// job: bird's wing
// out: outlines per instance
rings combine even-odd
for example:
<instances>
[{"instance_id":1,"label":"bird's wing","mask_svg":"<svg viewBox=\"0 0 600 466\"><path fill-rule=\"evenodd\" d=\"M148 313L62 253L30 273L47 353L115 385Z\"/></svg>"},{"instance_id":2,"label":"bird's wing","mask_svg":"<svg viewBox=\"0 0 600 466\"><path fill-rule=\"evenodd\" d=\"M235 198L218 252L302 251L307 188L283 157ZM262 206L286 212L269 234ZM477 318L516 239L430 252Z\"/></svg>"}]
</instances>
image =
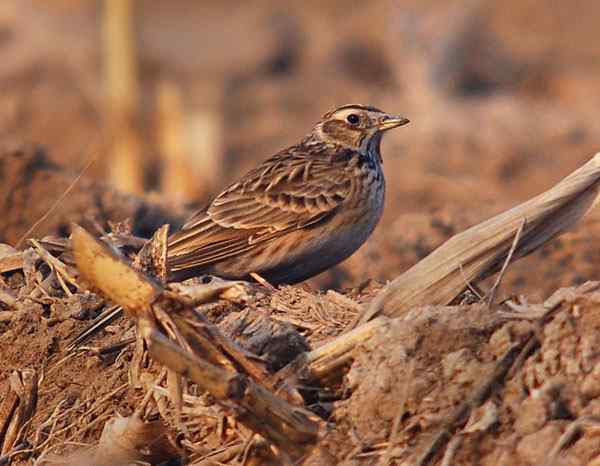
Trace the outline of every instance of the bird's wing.
<instances>
[{"instance_id":1,"label":"bird's wing","mask_svg":"<svg viewBox=\"0 0 600 466\"><path fill-rule=\"evenodd\" d=\"M197 213L176 233L169 239L169 261L172 268L186 269L215 263L283 235L290 231L313 225L334 213L336 209L350 194L352 183L348 172L335 166L330 158L303 157L288 150L277 155L246 175L241 181L232 185L217 197L208 208Z\"/></svg>"}]
</instances>

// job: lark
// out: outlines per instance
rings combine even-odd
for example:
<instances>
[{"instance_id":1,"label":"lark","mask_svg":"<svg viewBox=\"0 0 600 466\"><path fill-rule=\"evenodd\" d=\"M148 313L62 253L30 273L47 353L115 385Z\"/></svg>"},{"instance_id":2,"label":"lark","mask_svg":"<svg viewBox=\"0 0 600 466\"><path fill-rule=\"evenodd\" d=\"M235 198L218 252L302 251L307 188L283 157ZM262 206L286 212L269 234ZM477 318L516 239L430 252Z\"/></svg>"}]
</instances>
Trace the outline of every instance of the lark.
<instances>
[{"instance_id":1,"label":"lark","mask_svg":"<svg viewBox=\"0 0 600 466\"><path fill-rule=\"evenodd\" d=\"M364 243L374 230L382 215L385 195L385 181L382 168L381 141L385 131L410 123L408 119L369 106L352 104L340 107L326 114L300 142L275 154L223 191L205 208L196 213L169 241L167 261L171 280L178 281L198 275L209 274L231 279L245 279L252 273L256 273L272 284L297 283L320 273L346 259Z\"/></svg>"},{"instance_id":2,"label":"lark","mask_svg":"<svg viewBox=\"0 0 600 466\"><path fill-rule=\"evenodd\" d=\"M228 279L246 279L257 274L271 284L293 284L314 276L346 259L366 241L380 220L384 208L385 182L382 168L381 141L385 131L410 123L405 117L386 113L374 107L361 105L345 105L326 114L299 143L281 151L265 161L222 192L205 208L194 214L186 224L169 238L167 260L170 281L180 281L191 277L208 274ZM122 314L121 308L112 308L98 318L72 341L70 348L76 348Z\"/></svg>"}]
</instances>

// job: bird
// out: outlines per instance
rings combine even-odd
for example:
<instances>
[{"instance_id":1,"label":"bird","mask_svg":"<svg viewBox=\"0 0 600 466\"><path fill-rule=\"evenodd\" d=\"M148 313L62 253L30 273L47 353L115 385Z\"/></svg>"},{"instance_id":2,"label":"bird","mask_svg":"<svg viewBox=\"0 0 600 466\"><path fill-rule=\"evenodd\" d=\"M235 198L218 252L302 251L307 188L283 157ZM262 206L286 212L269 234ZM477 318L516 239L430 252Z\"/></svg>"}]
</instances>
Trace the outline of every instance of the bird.
<instances>
[{"instance_id":1,"label":"bird","mask_svg":"<svg viewBox=\"0 0 600 466\"><path fill-rule=\"evenodd\" d=\"M385 183L380 146L383 134L389 130L409 123L408 118L387 113L372 106L349 104L328 112L300 142L276 153L221 192L208 206L195 213L168 241L167 264L170 281L179 281L199 275L213 275L229 279L247 279L254 273L273 285L298 283L316 275L346 259L360 247L372 233L382 216L385 194Z\"/></svg>"},{"instance_id":2,"label":"bird","mask_svg":"<svg viewBox=\"0 0 600 466\"><path fill-rule=\"evenodd\" d=\"M324 271L352 255L370 236L382 216L385 196L385 181L382 167L381 144L383 134L387 131L410 123L406 117L387 113L373 106L348 104L326 113L298 143L276 153L221 192L207 206L193 214L183 227L168 238L167 255L168 283L202 275L213 275L227 279L246 279L257 276L272 285L299 283ZM123 310L114 306L102 314L70 343L69 349L74 349L121 315Z\"/></svg>"}]
</instances>

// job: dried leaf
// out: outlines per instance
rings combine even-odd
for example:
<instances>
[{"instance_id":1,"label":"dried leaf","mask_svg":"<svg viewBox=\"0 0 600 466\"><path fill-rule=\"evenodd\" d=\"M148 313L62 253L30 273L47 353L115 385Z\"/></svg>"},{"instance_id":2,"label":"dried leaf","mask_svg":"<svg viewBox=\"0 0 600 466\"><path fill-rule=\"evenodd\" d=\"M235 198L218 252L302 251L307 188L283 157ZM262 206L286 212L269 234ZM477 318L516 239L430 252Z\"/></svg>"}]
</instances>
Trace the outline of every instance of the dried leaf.
<instances>
[{"instance_id":1,"label":"dried leaf","mask_svg":"<svg viewBox=\"0 0 600 466\"><path fill-rule=\"evenodd\" d=\"M167 429L162 421L144 422L137 414L127 417L117 416L106 422L98 446L91 451L75 455L68 464L77 465L92 464L96 466L104 466L138 464L162 464L168 461L181 458L182 453L169 438Z\"/></svg>"}]
</instances>

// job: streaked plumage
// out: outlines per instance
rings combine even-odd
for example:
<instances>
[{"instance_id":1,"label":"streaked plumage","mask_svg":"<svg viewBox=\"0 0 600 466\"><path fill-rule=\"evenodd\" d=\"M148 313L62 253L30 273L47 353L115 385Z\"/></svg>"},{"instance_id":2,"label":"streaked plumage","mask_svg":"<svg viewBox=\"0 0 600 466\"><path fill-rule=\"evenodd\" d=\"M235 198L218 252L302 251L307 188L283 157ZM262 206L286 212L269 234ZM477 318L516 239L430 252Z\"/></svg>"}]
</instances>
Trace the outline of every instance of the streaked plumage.
<instances>
[{"instance_id":1,"label":"streaked plumage","mask_svg":"<svg viewBox=\"0 0 600 466\"><path fill-rule=\"evenodd\" d=\"M208 207L195 214L184 226L169 239L168 264L172 281L202 274L213 274L228 278L245 278L252 272L256 272L272 283L295 283L315 275L345 259L363 244L378 223L383 207L385 184L381 165L380 144L383 131L408 123L407 119L387 114L373 107L358 105L346 105L327 114L300 143L278 153L247 174L216 197Z\"/></svg>"},{"instance_id":2,"label":"streaked plumage","mask_svg":"<svg viewBox=\"0 0 600 466\"><path fill-rule=\"evenodd\" d=\"M384 113L376 108L358 105L346 105L327 114L301 142L276 154L217 196L207 208L198 212L177 232L169 238L168 264L171 282L202 274L213 274L226 278L245 278L254 271L274 284L299 282L331 267L349 256L365 242L377 224L383 211L385 183L381 165L380 144L383 131L408 123L408 119ZM112 308L76 337L70 345L71 350L79 346L121 314L121 308Z\"/></svg>"}]
</instances>

